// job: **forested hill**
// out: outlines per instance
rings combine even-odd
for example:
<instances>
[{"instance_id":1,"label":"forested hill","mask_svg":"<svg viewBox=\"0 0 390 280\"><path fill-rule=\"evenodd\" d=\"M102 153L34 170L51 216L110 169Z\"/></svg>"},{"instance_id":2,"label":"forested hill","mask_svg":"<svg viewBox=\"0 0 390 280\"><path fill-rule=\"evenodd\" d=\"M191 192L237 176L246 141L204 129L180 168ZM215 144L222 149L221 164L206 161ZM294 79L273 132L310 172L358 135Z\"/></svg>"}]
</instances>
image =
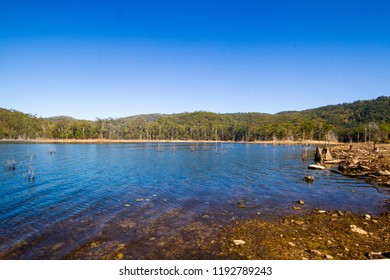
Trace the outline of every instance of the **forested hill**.
<instances>
[{"instance_id":1,"label":"forested hill","mask_svg":"<svg viewBox=\"0 0 390 280\"><path fill-rule=\"evenodd\" d=\"M308 116L316 116L321 118L335 126L353 127L357 125L366 124L371 122L386 123L390 123L390 97L386 97L382 96L374 100L358 101L351 103L336 105L331 105L304 111L301 113Z\"/></svg>"},{"instance_id":2,"label":"forested hill","mask_svg":"<svg viewBox=\"0 0 390 280\"><path fill-rule=\"evenodd\" d=\"M275 114L249 113L219 114L201 111L197 112L168 115L157 114L141 115L116 119L97 119L96 121L78 120L68 117L62 116L50 118L39 118L35 116L12 110L0 109L0 139L35 139L39 138L52 139L94 139L98 138L109 139L179 140L220 140L243 141L270 140L327 140L354 141L389 141L390 131L390 97L383 96L376 99L336 105L331 105L303 111L292 111Z\"/></svg>"}]
</instances>

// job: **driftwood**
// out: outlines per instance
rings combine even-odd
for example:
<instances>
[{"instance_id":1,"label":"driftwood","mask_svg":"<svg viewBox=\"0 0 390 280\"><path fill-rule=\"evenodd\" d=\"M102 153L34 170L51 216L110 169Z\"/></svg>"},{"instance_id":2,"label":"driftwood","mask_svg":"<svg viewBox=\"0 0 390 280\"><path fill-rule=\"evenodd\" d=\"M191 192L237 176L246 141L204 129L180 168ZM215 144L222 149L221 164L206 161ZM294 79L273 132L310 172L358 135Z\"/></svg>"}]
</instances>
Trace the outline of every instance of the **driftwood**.
<instances>
[{"instance_id":1,"label":"driftwood","mask_svg":"<svg viewBox=\"0 0 390 280\"><path fill-rule=\"evenodd\" d=\"M328 164L336 164L344 162L346 160L337 159L335 160L324 160L323 163Z\"/></svg>"},{"instance_id":2,"label":"driftwood","mask_svg":"<svg viewBox=\"0 0 390 280\"><path fill-rule=\"evenodd\" d=\"M327 168L323 166L318 164L311 164L313 165L309 165L308 168L309 169L314 169L323 170Z\"/></svg>"}]
</instances>

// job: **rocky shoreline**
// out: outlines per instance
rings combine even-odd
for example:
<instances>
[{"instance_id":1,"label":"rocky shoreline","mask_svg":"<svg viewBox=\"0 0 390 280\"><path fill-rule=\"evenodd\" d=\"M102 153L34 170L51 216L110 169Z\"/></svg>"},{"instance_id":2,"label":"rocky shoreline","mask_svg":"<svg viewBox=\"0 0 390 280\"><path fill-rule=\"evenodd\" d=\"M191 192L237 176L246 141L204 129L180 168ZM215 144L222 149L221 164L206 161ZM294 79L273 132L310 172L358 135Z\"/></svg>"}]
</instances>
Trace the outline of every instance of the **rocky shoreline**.
<instances>
[{"instance_id":1,"label":"rocky shoreline","mask_svg":"<svg viewBox=\"0 0 390 280\"><path fill-rule=\"evenodd\" d=\"M379 215L375 217L365 214L358 214L349 212L333 211L328 211L316 209L303 215L293 215L271 222L258 219L245 220L226 226L220 233L220 240L218 249L214 248L219 258L234 259L293 259L297 260L322 259L356 260L385 259L390 259L390 201L387 201L388 207ZM374 186L390 192L390 162L390 144L370 144L334 145L317 149L318 163L308 167L315 169L327 169L343 175L365 180ZM314 176L307 176L303 179L311 184L315 181ZM298 206L293 209L301 210Z\"/></svg>"},{"instance_id":2,"label":"rocky shoreline","mask_svg":"<svg viewBox=\"0 0 390 280\"><path fill-rule=\"evenodd\" d=\"M314 210L303 215L291 215L272 221L265 220L260 217L251 219L235 221L227 225L211 224L198 221L189 224L173 234L157 240L153 236L162 229L158 224L154 225L148 230L151 234L136 240L129 243L120 243L99 238L90 242L68 254L64 259L124 259L147 260L181 260L185 259L208 260L356 260L390 259L390 212L384 213L377 216L360 215L349 212Z\"/></svg>"},{"instance_id":3,"label":"rocky shoreline","mask_svg":"<svg viewBox=\"0 0 390 280\"><path fill-rule=\"evenodd\" d=\"M337 169L333 171L343 175L366 179L367 183L376 184L382 186L390 186L390 145L388 144L375 145L371 144L354 144L347 146L337 146L331 149L333 158L341 161Z\"/></svg>"},{"instance_id":4,"label":"rocky shoreline","mask_svg":"<svg viewBox=\"0 0 390 280\"><path fill-rule=\"evenodd\" d=\"M242 221L227 226L220 232L218 245L213 248L219 259L267 259L300 260L322 259L333 260L354 260L383 259L390 258L390 213L384 213L376 217L372 217L368 215L359 215L348 212L332 211L314 211L303 216L288 216L282 219L270 222L254 219ZM233 242L238 240L242 242Z\"/></svg>"}]
</instances>

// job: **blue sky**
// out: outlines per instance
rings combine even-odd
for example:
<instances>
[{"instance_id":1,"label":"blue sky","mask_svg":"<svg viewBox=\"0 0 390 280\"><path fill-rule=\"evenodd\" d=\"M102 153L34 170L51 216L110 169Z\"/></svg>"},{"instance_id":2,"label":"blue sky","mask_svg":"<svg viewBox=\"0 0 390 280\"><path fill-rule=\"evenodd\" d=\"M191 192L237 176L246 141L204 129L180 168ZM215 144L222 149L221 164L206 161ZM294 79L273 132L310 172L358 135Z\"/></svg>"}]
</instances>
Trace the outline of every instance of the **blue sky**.
<instances>
[{"instance_id":1,"label":"blue sky","mask_svg":"<svg viewBox=\"0 0 390 280\"><path fill-rule=\"evenodd\" d=\"M390 95L390 3L386 1L277 1L212 1L114 1L39 1L0 0L0 107L22 111L44 117L62 115L93 120L97 117L121 117L145 113L173 113L202 110L220 113L231 112L253 112L274 113L286 110L298 110Z\"/></svg>"}]
</instances>

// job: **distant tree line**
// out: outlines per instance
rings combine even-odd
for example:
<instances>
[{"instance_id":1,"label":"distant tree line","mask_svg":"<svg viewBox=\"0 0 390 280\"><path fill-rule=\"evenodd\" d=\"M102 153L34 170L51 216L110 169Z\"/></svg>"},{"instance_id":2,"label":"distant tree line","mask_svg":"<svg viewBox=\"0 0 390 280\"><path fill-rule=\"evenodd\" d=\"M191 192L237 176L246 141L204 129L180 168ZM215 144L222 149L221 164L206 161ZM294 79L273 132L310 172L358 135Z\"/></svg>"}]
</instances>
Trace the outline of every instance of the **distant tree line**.
<instances>
[{"instance_id":1,"label":"distant tree line","mask_svg":"<svg viewBox=\"0 0 390 280\"><path fill-rule=\"evenodd\" d=\"M0 138L5 139L127 139L154 140L209 140L226 141L287 140L319 140L353 142L376 141L388 141L390 136L390 97L380 97L374 100L358 101L353 103L322 107L315 109L297 112L284 112L273 115L256 113L219 114L202 111L169 115L145 115L136 117L113 119L97 119L96 121L80 120L64 117L46 119L12 110L0 109Z\"/></svg>"}]
</instances>

